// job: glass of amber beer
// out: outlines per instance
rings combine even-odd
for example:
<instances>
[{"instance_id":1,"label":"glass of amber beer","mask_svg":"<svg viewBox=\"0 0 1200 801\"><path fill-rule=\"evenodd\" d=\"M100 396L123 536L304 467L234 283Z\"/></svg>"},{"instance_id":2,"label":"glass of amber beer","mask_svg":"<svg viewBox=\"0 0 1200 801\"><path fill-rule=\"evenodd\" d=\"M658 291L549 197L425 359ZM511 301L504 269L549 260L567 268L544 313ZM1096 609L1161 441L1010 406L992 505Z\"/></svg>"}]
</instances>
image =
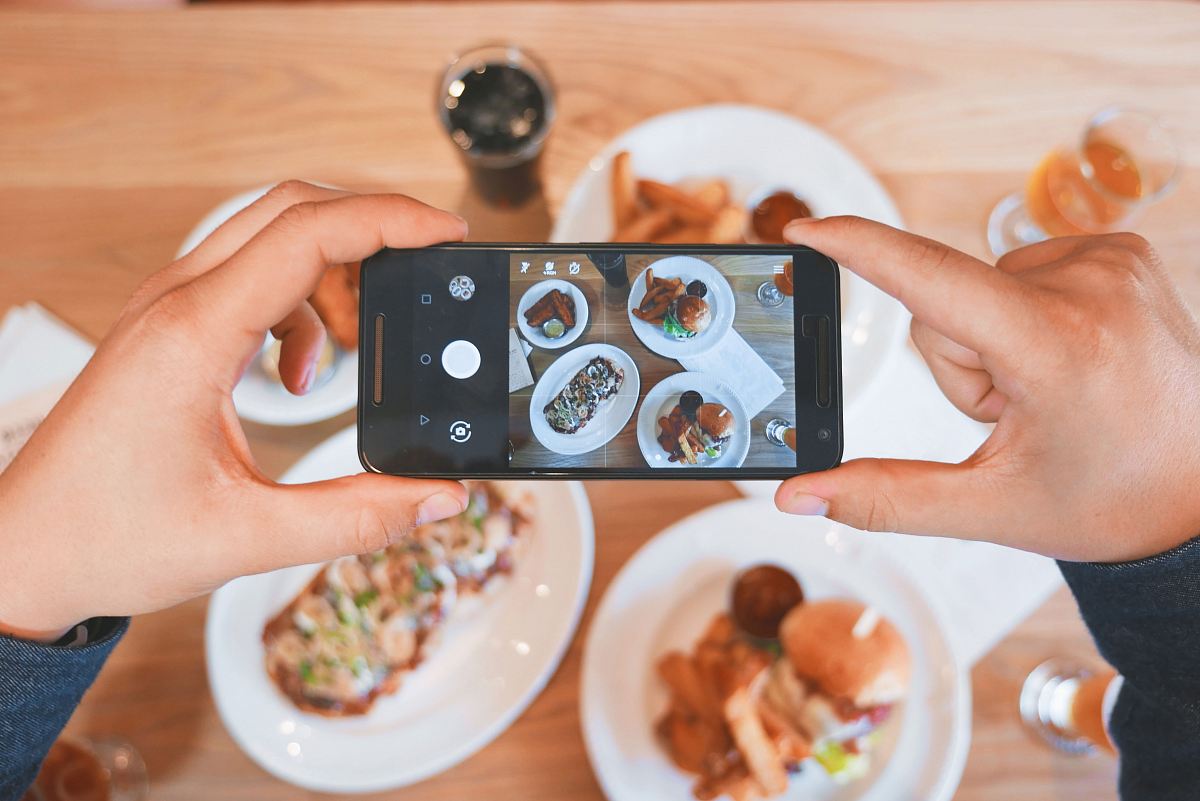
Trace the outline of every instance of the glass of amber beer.
<instances>
[{"instance_id":1,"label":"glass of amber beer","mask_svg":"<svg viewBox=\"0 0 1200 801\"><path fill-rule=\"evenodd\" d=\"M1141 111L1113 106L1094 114L1078 143L1052 151L1038 165L1027 180L1025 190L1005 197L993 210L988 221L988 240L997 258L1010 250L1052 237L1112 232L1126 227L1139 212L1171 191L1178 178L1181 163L1179 149L1173 136L1154 115Z\"/></svg>"}]
</instances>

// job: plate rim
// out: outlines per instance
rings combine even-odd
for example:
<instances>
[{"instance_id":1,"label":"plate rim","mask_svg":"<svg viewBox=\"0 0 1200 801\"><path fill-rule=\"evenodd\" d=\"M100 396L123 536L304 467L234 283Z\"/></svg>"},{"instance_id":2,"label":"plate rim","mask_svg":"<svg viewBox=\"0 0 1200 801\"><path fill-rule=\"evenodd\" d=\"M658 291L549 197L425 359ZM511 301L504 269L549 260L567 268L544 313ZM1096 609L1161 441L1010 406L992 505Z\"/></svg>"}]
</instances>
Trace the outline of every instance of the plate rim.
<instances>
[{"instance_id":1,"label":"plate rim","mask_svg":"<svg viewBox=\"0 0 1200 801\"><path fill-rule=\"evenodd\" d=\"M558 672L567 653L579 634L579 627L590 593L595 561L595 538L594 517L586 491L580 481L552 482L563 485L570 496L579 526L580 553L579 578L572 597L565 635L552 651L536 680L520 694L515 703L488 728L479 730L476 736L461 739L459 747L448 757L428 762L418 770L406 772L400 779L351 783L339 783L297 776L278 769L278 765L261 757L235 725L217 693L217 671L211 641L221 635L215 631L219 595L228 584L269 575L278 571L235 579L210 594L205 615L204 638L204 663L211 701L225 730L246 756L267 773L290 785L320 792L357 794L387 791L416 784L457 766L499 738L524 714ZM340 451L354 452L357 439L356 426L350 426L324 440L304 455L284 473L278 483L297 483L288 480L311 469L318 458L325 461ZM314 564L294 566L285 570L318 566Z\"/></svg>"},{"instance_id":2,"label":"plate rim","mask_svg":"<svg viewBox=\"0 0 1200 801\"><path fill-rule=\"evenodd\" d=\"M694 536L696 522L711 514L769 508L761 499L741 497L708 506L671 523L643 542L612 577L594 606L582 647L578 701L580 728L588 760L594 777L608 801L625 801L616 791L609 777L597 769L595 735L589 714L593 703L587 690L590 675L597 669L592 664L593 639L603 619L612 614L613 593L629 569L647 552L668 537ZM920 598L937 624L937 630L953 669L955 685L955 704L954 725L956 732L952 733L948 753L927 801L950 801L961 782L972 739L973 690L969 670L950 645L946 613L938 599L927 593L903 564L883 557L889 568L897 573L907 589ZM833 530L861 533L833 521L825 521Z\"/></svg>"}]
</instances>

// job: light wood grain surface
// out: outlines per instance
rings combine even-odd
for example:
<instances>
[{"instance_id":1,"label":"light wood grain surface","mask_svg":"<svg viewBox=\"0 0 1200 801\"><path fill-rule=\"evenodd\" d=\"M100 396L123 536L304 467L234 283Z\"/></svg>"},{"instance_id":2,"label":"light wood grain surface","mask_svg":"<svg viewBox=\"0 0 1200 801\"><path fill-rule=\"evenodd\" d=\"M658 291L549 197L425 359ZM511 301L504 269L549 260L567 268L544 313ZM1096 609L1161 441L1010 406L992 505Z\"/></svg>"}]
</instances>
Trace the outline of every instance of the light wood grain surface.
<instances>
[{"instance_id":1,"label":"light wood grain surface","mask_svg":"<svg viewBox=\"0 0 1200 801\"><path fill-rule=\"evenodd\" d=\"M1200 5L1168 2L1058 3L714 3L495 3L193 8L179 13L0 13L0 308L36 298L93 339L102 335L137 282L166 262L199 216L235 191L293 176L361 189L399 189L465 213L477 239L540 240L573 178L609 138L650 115L700 103L734 100L777 108L811 121L834 135L881 177L911 228L982 256L984 218L993 203L1015 187L1046 150L1075 136L1091 111L1113 101L1153 109L1178 131L1190 169L1175 194L1148 212L1136 227L1155 242L1193 309L1200 309L1200 232L1193 215L1200 197L1194 170L1200 159ZM137 621L71 724L73 731L124 733L147 756L155 799L285 799L312 795L276 782L243 756L221 726L209 698L203 666L203 599ZM544 57L559 91L559 117L544 160L547 200L518 213L492 212L473 201L432 111L435 79L453 50L498 38L517 41ZM1014 702L1024 673L1049 654L1094 654L1068 594L1061 592L974 668L974 740L958 799L1113 799L1114 762L1058 757L1032 740L1018 726ZM577 639L546 691L505 735L465 764L418 787L379 796L393 799L600 798L579 735L577 700L581 639ZM622 482L591 485L598 534L595 578L583 624L618 568L648 537L683 514L736 495L728 484L703 485L668 508L654 502L647 486ZM276 476L312 446L353 421L347 416L295 430L246 425L255 452L267 471Z\"/></svg>"},{"instance_id":2,"label":"light wood grain surface","mask_svg":"<svg viewBox=\"0 0 1200 801\"><path fill-rule=\"evenodd\" d=\"M648 462L640 447L637 434L638 418L647 393L668 377L687 370L680 362L655 352L636 334L626 304L633 287L629 282L622 288L610 287L588 257L583 253L556 255L558 279L568 281L580 290L589 308L589 320L579 338L563 349L534 348L529 359L536 382L558 359L567 358L578 347L603 343L623 351L637 367L639 384L637 403L629 420L610 442L587 453L574 455L555 454L532 436L529 405L537 383L510 394L510 433L515 449L512 467L603 467L644 468ZM795 379L792 309L791 297L778 308L767 308L758 303L755 294L760 283L773 280L773 266L784 261L767 255L747 256L700 256L726 278L735 307L733 328L786 387L750 417L750 447L743 464L747 467L795 467L795 453L766 441L763 427L774 417L795 420ZM518 271L513 274L510 295L510 325L517 326L518 307L523 294L546 277L532 270L523 275ZM636 284L643 272L665 256L630 253L625 264L628 280ZM739 361L710 356L703 371L728 381L744 367ZM640 322L645 336L666 338L664 334ZM720 304L716 285L706 298L711 304ZM661 278L675 278L668 268L654 271ZM576 276L567 272L572 261L581 267ZM746 402L766 400L761 396L745 398ZM611 401L601 408L601 415L614 405ZM720 397L705 397L706 401L723 402ZM652 442L660 430L655 426L650 436ZM560 389L574 372L555 385ZM547 394L552 399L558 388ZM651 453L658 455L657 444Z\"/></svg>"}]
</instances>

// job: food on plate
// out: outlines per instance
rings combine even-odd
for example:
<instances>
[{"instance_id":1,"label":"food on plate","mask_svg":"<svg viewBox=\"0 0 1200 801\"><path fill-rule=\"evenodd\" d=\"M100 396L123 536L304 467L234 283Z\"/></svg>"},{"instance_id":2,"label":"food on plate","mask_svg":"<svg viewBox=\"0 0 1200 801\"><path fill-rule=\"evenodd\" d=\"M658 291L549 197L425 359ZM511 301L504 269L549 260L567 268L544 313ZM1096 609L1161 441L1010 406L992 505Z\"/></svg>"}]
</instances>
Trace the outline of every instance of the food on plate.
<instances>
[{"instance_id":1,"label":"food on plate","mask_svg":"<svg viewBox=\"0 0 1200 801\"><path fill-rule=\"evenodd\" d=\"M781 244L786 242L782 231L791 220L812 217L812 212L807 203L789 191L783 190L772 193L759 202L752 211L749 218L749 232L747 239L761 243Z\"/></svg>"},{"instance_id":2,"label":"food on plate","mask_svg":"<svg viewBox=\"0 0 1200 801\"><path fill-rule=\"evenodd\" d=\"M848 782L866 771L876 731L907 691L908 651L896 630L873 609L846 599L807 601L793 575L774 565L762 565L743 571L731 595L732 604L770 610L772 619L783 613L778 640L746 635L728 612L718 612L690 652L673 651L660 658L656 671L669 690L669 705L655 725L659 739L678 768L697 775L692 794L701 801L727 796L739 801L769 798L786 792L789 774L820 767L837 782Z\"/></svg>"},{"instance_id":3,"label":"food on plate","mask_svg":"<svg viewBox=\"0 0 1200 801\"><path fill-rule=\"evenodd\" d=\"M674 301L668 308L663 319L663 328L666 333L678 339L685 339L693 337L707 329L711 321L711 314L709 306L701 297L686 294Z\"/></svg>"},{"instance_id":4,"label":"food on plate","mask_svg":"<svg viewBox=\"0 0 1200 801\"><path fill-rule=\"evenodd\" d=\"M666 244L709 243L741 243L747 216L746 210L731 201L731 194L727 182L718 178L695 180L675 185L654 180L638 179L632 169L630 153L623 151L613 157L611 189L614 230L612 242L650 242Z\"/></svg>"},{"instance_id":5,"label":"food on plate","mask_svg":"<svg viewBox=\"0 0 1200 801\"><path fill-rule=\"evenodd\" d=\"M406 539L381 551L338 559L326 565L313 580L263 628L266 670L279 689L300 709L328 716L365 715L379 696L397 691L405 672L417 666L428 651L437 631L462 596L481 592L494 577L512 571L518 546L529 537L533 519L529 499L489 482L468 482L469 502L465 512L453 518L417 527Z\"/></svg>"},{"instance_id":6,"label":"food on plate","mask_svg":"<svg viewBox=\"0 0 1200 801\"><path fill-rule=\"evenodd\" d=\"M711 321L711 310L704 298L709 290L701 280L693 280L685 285L682 278L664 278L655 276L652 266L645 271L646 290L637 307L632 310L633 315L644 322L661 324L665 334L677 339L688 339L706 330Z\"/></svg>"},{"instance_id":7,"label":"food on plate","mask_svg":"<svg viewBox=\"0 0 1200 801\"><path fill-rule=\"evenodd\" d=\"M785 615L803 601L804 595L798 580L788 571L775 565L763 564L744 570L736 577L731 594L730 604L732 617L739 629L753 637L770 640L778 640L780 626Z\"/></svg>"},{"instance_id":8,"label":"food on plate","mask_svg":"<svg viewBox=\"0 0 1200 801\"><path fill-rule=\"evenodd\" d=\"M720 458L734 431L735 423L734 416L728 408L718 403L705 403L699 393L689 390L681 395L680 401L667 416L659 418L658 444L669 454L669 461L695 465L700 463L701 456L711 460Z\"/></svg>"},{"instance_id":9,"label":"food on plate","mask_svg":"<svg viewBox=\"0 0 1200 801\"><path fill-rule=\"evenodd\" d=\"M358 345L358 300L361 264L356 263L337 265L326 270L322 275L316 289L308 300L335 342L343 351L354 352Z\"/></svg>"},{"instance_id":10,"label":"food on plate","mask_svg":"<svg viewBox=\"0 0 1200 801\"><path fill-rule=\"evenodd\" d=\"M575 303L571 296L558 289L552 289L525 311L524 315L527 323L533 328L544 327L546 323L555 320L560 321L564 332L574 327L576 323L576 310Z\"/></svg>"},{"instance_id":11,"label":"food on plate","mask_svg":"<svg viewBox=\"0 0 1200 801\"><path fill-rule=\"evenodd\" d=\"M567 384L543 409L546 421L554 431L564 434L573 434L583 428L594 418L601 403L617 394L624 381L624 371L608 358L598 356L593 358L571 378Z\"/></svg>"}]
</instances>

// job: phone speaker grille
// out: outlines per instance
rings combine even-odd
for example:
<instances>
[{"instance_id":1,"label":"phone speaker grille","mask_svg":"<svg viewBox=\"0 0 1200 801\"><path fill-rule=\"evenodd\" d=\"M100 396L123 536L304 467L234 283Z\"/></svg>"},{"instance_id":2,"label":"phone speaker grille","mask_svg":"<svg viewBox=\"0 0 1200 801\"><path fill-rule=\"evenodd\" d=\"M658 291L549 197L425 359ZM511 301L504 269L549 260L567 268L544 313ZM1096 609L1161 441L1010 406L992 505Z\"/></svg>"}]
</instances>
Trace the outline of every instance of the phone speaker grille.
<instances>
[{"instance_id":1,"label":"phone speaker grille","mask_svg":"<svg viewBox=\"0 0 1200 801\"><path fill-rule=\"evenodd\" d=\"M373 404L377 406L381 405L383 401L383 348L384 314L379 314L375 317L374 336L373 388Z\"/></svg>"}]
</instances>

